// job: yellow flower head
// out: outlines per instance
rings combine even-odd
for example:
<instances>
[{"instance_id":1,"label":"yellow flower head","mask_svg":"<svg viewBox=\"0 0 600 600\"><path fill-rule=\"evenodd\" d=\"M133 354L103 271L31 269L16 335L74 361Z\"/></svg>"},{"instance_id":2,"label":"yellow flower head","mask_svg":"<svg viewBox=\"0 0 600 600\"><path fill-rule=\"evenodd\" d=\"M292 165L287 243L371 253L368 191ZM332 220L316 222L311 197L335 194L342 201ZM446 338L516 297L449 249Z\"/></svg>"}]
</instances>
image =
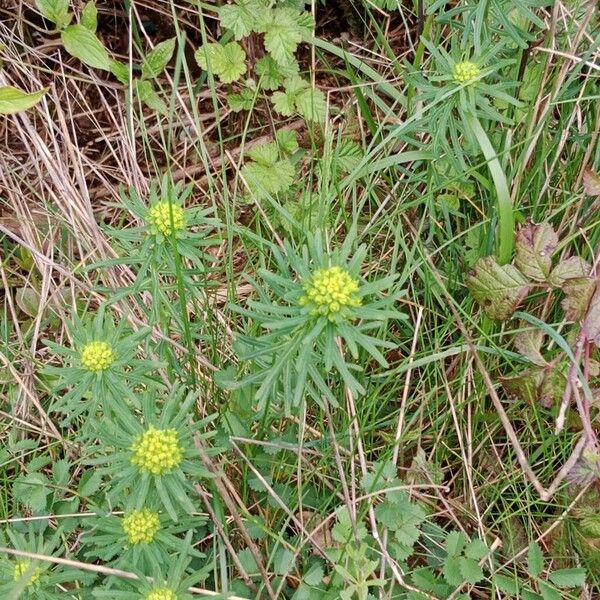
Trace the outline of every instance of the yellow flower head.
<instances>
[{"instance_id":1,"label":"yellow flower head","mask_svg":"<svg viewBox=\"0 0 600 600\"><path fill-rule=\"evenodd\" d=\"M345 308L361 306L361 299L357 294L359 286L357 280L351 277L346 270L338 266L316 270L304 286L305 295L300 298L300 304L311 306L311 315L318 316L322 315L333 321L338 314Z\"/></svg>"},{"instance_id":2,"label":"yellow flower head","mask_svg":"<svg viewBox=\"0 0 600 600\"><path fill-rule=\"evenodd\" d=\"M177 600L177 595L171 590L165 587L160 587L153 590L146 595L146 600Z\"/></svg>"},{"instance_id":3,"label":"yellow flower head","mask_svg":"<svg viewBox=\"0 0 600 600\"><path fill-rule=\"evenodd\" d=\"M174 429L159 430L152 426L150 426L147 431L138 436L131 448L133 455L131 458L131 462L139 467L141 471L148 471L154 475L158 476L171 471L181 463L183 456L183 451L179 443L177 433Z\"/></svg>"},{"instance_id":4,"label":"yellow flower head","mask_svg":"<svg viewBox=\"0 0 600 600\"><path fill-rule=\"evenodd\" d=\"M479 67L475 64L469 61L466 61L455 64L453 72L453 76L455 81L459 83L463 83L468 82L474 79L479 76L480 72Z\"/></svg>"},{"instance_id":5,"label":"yellow flower head","mask_svg":"<svg viewBox=\"0 0 600 600\"><path fill-rule=\"evenodd\" d=\"M15 582L20 580L30 567L32 563L28 560L19 560L15 565L13 573L13 579ZM36 584L40 580L41 571L38 567L31 572L27 585L28 587Z\"/></svg>"},{"instance_id":6,"label":"yellow flower head","mask_svg":"<svg viewBox=\"0 0 600 600\"><path fill-rule=\"evenodd\" d=\"M110 345L105 342L95 341L85 345L81 353L81 363L88 371L95 372L100 372L106 370L115 361L115 355Z\"/></svg>"},{"instance_id":7,"label":"yellow flower head","mask_svg":"<svg viewBox=\"0 0 600 600\"><path fill-rule=\"evenodd\" d=\"M123 529L130 544L133 545L140 543L151 543L160 526L159 517L157 513L149 509L143 509L134 511L124 518L122 522Z\"/></svg>"},{"instance_id":8,"label":"yellow flower head","mask_svg":"<svg viewBox=\"0 0 600 600\"><path fill-rule=\"evenodd\" d=\"M149 209L148 218L153 233L161 234L164 236L169 236L176 232L184 229L186 225L185 213L182 207L176 204L165 201L160 201ZM172 214L172 222L171 219L171 212Z\"/></svg>"}]
</instances>

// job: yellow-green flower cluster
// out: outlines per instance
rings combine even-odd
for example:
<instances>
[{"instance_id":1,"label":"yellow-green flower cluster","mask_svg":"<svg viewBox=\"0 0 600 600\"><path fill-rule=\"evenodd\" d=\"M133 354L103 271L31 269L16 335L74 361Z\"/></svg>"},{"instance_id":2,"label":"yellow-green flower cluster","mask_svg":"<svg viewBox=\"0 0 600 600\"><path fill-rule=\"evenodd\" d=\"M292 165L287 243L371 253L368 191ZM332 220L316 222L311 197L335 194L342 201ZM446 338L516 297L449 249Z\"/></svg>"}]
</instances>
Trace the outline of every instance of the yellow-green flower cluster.
<instances>
[{"instance_id":1,"label":"yellow-green flower cluster","mask_svg":"<svg viewBox=\"0 0 600 600\"><path fill-rule=\"evenodd\" d=\"M146 600L177 600L177 595L173 591L168 588L164 587L160 587L153 590L146 595Z\"/></svg>"},{"instance_id":2,"label":"yellow-green flower cluster","mask_svg":"<svg viewBox=\"0 0 600 600\"><path fill-rule=\"evenodd\" d=\"M455 64L453 72L453 76L455 81L459 83L465 83L470 81L478 77L480 73L479 67L475 64L469 61L463 61Z\"/></svg>"},{"instance_id":3,"label":"yellow-green flower cluster","mask_svg":"<svg viewBox=\"0 0 600 600\"><path fill-rule=\"evenodd\" d=\"M305 295L300 298L300 304L311 306L311 315L316 316L322 315L333 321L344 308L361 306L361 299L357 294L359 284L344 268L337 266L317 270L304 285Z\"/></svg>"},{"instance_id":4,"label":"yellow-green flower cluster","mask_svg":"<svg viewBox=\"0 0 600 600\"><path fill-rule=\"evenodd\" d=\"M148 215L148 219L153 231L164 236L169 236L176 232L184 229L186 225L185 213L181 206L165 201L161 201L150 208Z\"/></svg>"},{"instance_id":5,"label":"yellow-green flower cluster","mask_svg":"<svg viewBox=\"0 0 600 600\"><path fill-rule=\"evenodd\" d=\"M13 573L13 578L15 582L20 580L30 567L32 563L28 560L21 560L16 562ZM28 587L36 584L40 580L41 571L38 567L32 571L27 584Z\"/></svg>"},{"instance_id":6,"label":"yellow-green flower cluster","mask_svg":"<svg viewBox=\"0 0 600 600\"><path fill-rule=\"evenodd\" d=\"M160 526L160 521L157 513L149 509L143 509L134 511L123 519L122 523L123 529L127 537L128 541L131 545L142 543L151 543Z\"/></svg>"},{"instance_id":7,"label":"yellow-green flower cluster","mask_svg":"<svg viewBox=\"0 0 600 600\"><path fill-rule=\"evenodd\" d=\"M81 353L81 364L89 371L97 373L108 369L115 360L115 355L112 349L108 343L100 341L94 341L85 345Z\"/></svg>"},{"instance_id":8,"label":"yellow-green flower cluster","mask_svg":"<svg viewBox=\"0 0 600 600\"><path fill-rule=\"evenodd\" d=\"M131 462L139 467L141 471L147 471L155 475L159 476L171 471L181 463L183 456L183 451L179 443L177 433L175 429L160 430L150 425L147 431L140 435L131 447L133 454L131 458Z\"/></svg>"}]
</instances>

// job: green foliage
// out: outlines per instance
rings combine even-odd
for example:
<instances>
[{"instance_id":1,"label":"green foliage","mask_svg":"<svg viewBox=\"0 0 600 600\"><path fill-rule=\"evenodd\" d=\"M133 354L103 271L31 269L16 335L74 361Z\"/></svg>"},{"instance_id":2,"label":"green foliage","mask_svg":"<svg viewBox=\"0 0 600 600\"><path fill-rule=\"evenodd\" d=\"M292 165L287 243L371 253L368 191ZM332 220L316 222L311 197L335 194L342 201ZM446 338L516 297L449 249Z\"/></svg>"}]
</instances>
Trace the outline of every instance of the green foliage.
<instances>
[{"instance_id":1,"label":"green foliage","mask_svg":"<svg viewBox=\"0 0 600 600\"><path fill-rule=\"evenodd\" d=\"M283 145L276 142L260 144L252 147L245 153L251 160L246 162L241 171L241 175L247 183L251 193L255 198L259 199L274 195L289 190L295 176L295 169L289 157L297 148L297 141L294 149L295 132L291 132L292 136L291 146L288 138L286 148L285 139Z\"/></svg>"},{"instance_id":2,"label":"green foliage","mask_svg":"<svg viewBox=\"0 0 600 600\"><path fill-rule=\"evenodd\" d=\"M45 94L47 89L40 90L32 93L27 93L19 89L12 86L0 86L0 114L10 114L26 110L38 103Z\"/></svg>"},{"instance_id":3,"label":"green foliage","mask_svg":"<svg viewBox=\"0 0 600 600\"><path fill-rule=\"evenodd\" d=\"M299 67L295 56L299 44L311 37L314 24L311 14L289 6L271 6L263 0L238 0L219 8L218 12L221 25L233 33L235 40L239 41L254 33L261 34L267 54L259 59L253 67L259 78L258 84L261 90L276 92L270 98L276 111L287 117L297 113L306 120L319 123L324 122L326 114L326 101L323 92L313 87L299 75ZM207 43L196 50L196 60L203 70L211 70L223 83L232 83L239 80L247 71L245 52L236 41L223 45L219 43ZM249 110L252 106L248 91L228 96L232 111ZM282 86L284 91L276 91Z\"/></svg>"},{"instance_id":4,"label":"green foliage","mask_svg":"<svg viewBox=\"0 0 600 600\"><path fill-rule=\"evenodd\" d=\"M311 87L310 84L299 76L294 76L284 80L283 84L284 90L275 92L271 99L275 110L284 116L291 116L296 112L306 120L316 122L324 122L326 115L326 100L322 91Z\"/></svg>"},{"instance_id":5,"label":"green foliage","mask_svg":"<svg viewBox=\"0 0 600 600\"><path fill-rule=\"evenodd\" d=\"M68 53L80 60L89 67L110 71L110 59L107 50L94 33L89 29L82 25L70 25L61 32L61 39L64 46Z\"/></svg>"},{"instance_id":6,"label":"green foliage","mask_svg":"<svg viewBox=\"0 0 600 600\"><path fill-rule=\"evenodd\" d=\"M261 325L262 333L257 336L240 335L238 347L241 357L251 361L253 369L235 385L259 384L256 397L261 407L268 401L282 403L286 414L299 407L306 396L321 406L325 400L336 407L339 403L331 390L334 372L339 375L343 383L355 394L364 393L365 389L354 374L363 370L358 363L347 363L347 352L356 361L359 357L359 348L383 367L388 364L380 349L394 348L394 344L368 333L390 319L405 319L404 315L392 307L401 292L393 287L396 276L391 275L369 282L363 281L359 272L367 249L362 246L351 256L354 237L350 231L342 247L331 253L325 252L322 235L318 234L309 238L299 254L288 242L284 247L284 253L273 247L272 252L277 269L276 273L262 269L259 274L268 288L251 279L259 300L248 300L247 308L235 307L239 313ZM331 268L337 268L359 283L357 293L358 302L351 305L340 305L340 312L324 314L315 306L304 300L315 274ZM259 154L275 156L275 151L271 148L262 148ZM336 344L337 338L342 339L343 345ZM388 290L387 296L382 295L382 290Z\"/></svg>"},{"instance_id":7,"label":"green foliage","mask_svg":"<svg viewBox=\"0 0 600 600\"><path fill-rule=\"evenodd\" d=\"M196 60L201 68L206 71L210 71L224 83L231 83L239 80L247 72L246 59L246 54L241 46L236 42L230 42L224 45L217 43L209 43L202 46L195 53Z\"/></svg>"},{"instance_id":8,"label":"green foliage","mask_svg":"<svg viewBox=\"0 0 600 600\"><path fill-rule=\"evenodd\" d=\"M171 59L174 51L176 42L175 38L171 38L157 44L152 50L144 59L142 66L142 78L147 79L153 79L162 73Z\"/></svg>"},{"instance_id":9,"label":"green foliage","mask_svg":"<svg viewBox=\"0 0 600 600\"><path fill-rule=\"evenodd\" d=\"M69 11L69 0L36 0L35 3L38 9L44 17L56 25L57 29L64 29L70 24L73 15Z\"/></svg>"}]
</instances>

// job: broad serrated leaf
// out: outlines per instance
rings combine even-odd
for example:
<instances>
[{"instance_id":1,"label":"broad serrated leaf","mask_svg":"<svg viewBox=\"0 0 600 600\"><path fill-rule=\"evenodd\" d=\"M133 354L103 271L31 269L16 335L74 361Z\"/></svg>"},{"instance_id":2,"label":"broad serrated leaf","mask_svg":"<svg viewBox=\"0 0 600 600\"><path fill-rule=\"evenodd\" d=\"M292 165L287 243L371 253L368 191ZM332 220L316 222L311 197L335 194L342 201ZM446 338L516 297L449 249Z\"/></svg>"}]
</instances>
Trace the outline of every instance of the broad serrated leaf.
<instances>
[{"instance_id":1,"label":"broad serrated leaf","mask_svg":"<svg viewBox=\"0 0 600 600\"><path fill-rule=\"evenodd\" d=\"M535 592L529 588L524 588L521 593L522 595L522 599L525 600L543 600L543 596Z\"/></svg>"},{"instance_id":2,"label":"broad serrated leaf","mask_svg":"<svg viewBox=\"0 0 600 600\"><path fill-rule=\"evenodd\" d=\"M488 316L493 319L502 320L509 318L528 293L529 289L529 283L519 270L510 265L500 266L492 255L478 260L467 276L467 286L474 299L481 305Z\"/></svg>"},{"instance_id":3,"label":"broad serrated leaf","mask_svg":"<svg viewBox=\"0 0 600 600\"><path fill-rule=\"evenodd\" d=\"M52 467L52 473L54 484L60 487L66 487L69 481L70 477L70 466L68 460L62 459L55 462Z\"/></svg>"},{"instance_id":4,"label":"broad serrated leaf","mask_svg":"<svg viewBox=\"0 0 600 600\"><path fill-rule=\"evenodd\" d=\"M484 573L482 568L475 559L468 558L459 558L460 573L463 579L470 584L474 585L481 581L484 577Z\"/></svg>"},{"instance_id":5,"label":"broad serrated leaf","mask_svg":"<svg viewBox=\"0 0 600 600\"><path fill-rule=\"evenodd\" d=\"M583 183L586 194L593 196L600 196L600 175L597 173L589 169L585 169L583 177Z\"/></svg>"},{"instance_id":6,"label":"broad serrated leaf","mask_svg":"<svg viewBox=\"0 0 600 600\"><path fill-rule=\"evenodd\" d=\"M445 545L445 550L449 556L454 556L459 555L462 551L465 545L465 536L462 532L456 531L452 531L447 534Z\"/></svg>"},{"instance_id":7,"label":"broad serrated leaf","mask_svg":"<svg viewBox=\"0 0 600 600\"><path fill-rule=\"evenodd\" d=\"M589 276L591 269L591 265L586 261L579 257L575 256L566 259L560 262L555 266L550 275L548 280L550 284L556 287L562 287L567 280L583 278Z\"/></svg>"},{"instance_id":8,"label":"broad serrated leaf","mask_svg":"<svg viewBox=\"0 0 600 600\"><path fill-rule=\"evenodd\" d=\"M582 327L588 339L592 341L596 346L600 348L600 280L598 278L594 292L589 303L584 321Z\"/></svg>"},{"instance_id":9,"label":"broad serrated leaf","mask_svg":"<svg viewBox=\"0 0 600 600\"><path fill-rule=\"evenodd\" d=\"M309 39L313 35L315 26L315 21L312 14L307 11L303 11L296 17L296 21L298 29L303 40Z\"/></svg>"},{"instance_id":10,"label":"broad serrated leaf","mask_svg":"<svg viewBox=\"0 0 600 600\"><path fill-rule=\"evenodd\" d=\"M23 504L34 512L40 512L47 508L47 498L51 491L48 485L48 480L45 475L38 473L31 473L27 475L18 477L13 484L13 495L15 499Z\"/></svg>"},{"instance_id":11,"label":"broad serrated leaf","mask_svg":"<svg viewBox=\"0 0 600 600\"><path fill-rule=\"evenodd\" d=\"M453 556L447 556L444 560L442 571L445 580L452 586L458 586L463 582L463 578L460 567L461 562L460 558Z\"/></svg>"},{"instance_id":12,"label":"broad serrated leaf","mask_svg":"<svg viewBox=\"0 0 600 600\"><path fill-rule=\"evenodd\" d=\"M565 296L561 303L563 309L567 320L577 322L582 320L586 316L596 285L594 280L590 278L581 278L566 281L562 287Z\"/></svg>"},{"instance_id":13,"label":"broad serrated leaf","mask_svg":"<svg viewBox=\"0 0 600 600\"><path fill-rule=\"evenodd\" d=\"M333 540L341 544L347 543L352 537L352 522L347 510L343 509L338 514L337 520L331 531L332 537Z\"/></svg>"},{"instance_id":14,"label":"broad serrated leaf","mask_svg":"<svg viewBox=\"0 0 600 600\"><path fill-rule=\"evenodd\" d=\"M335 152L337 161L341 169L346 172L350 172L355 169L360 162L364 155L363 149L358 143L353 140L345 137L338 145Z\"/></svg>"},{"instance_id":15,"label":"broad serrated leaf","mask_svg":"<svg viewBox=\"0 0 600 600\"><path fill-rule=\"evenodd\" d=\"M279 575L286 575L293 569L295 561L295 557L293 552L289 549L280 547L275 554L273 561L273 569L275 573Z\"/></svg>"},{"instance_id":16,"label":"broad serrated leaf","mask_svg":"<svg viewBox=\"0 0 600 600\"><path fill-rule=\"evenodd\" d=\"M266 29L264 37L264 44L266 49L278 64L285 67L289 65L295 61L295 54L298 45L302 40L301 28L299 27L297 14L294 10L283 8L273 10L273 15L272 20Z\"/></svg>"},{"instance_id":17,"label":"broad serrated leaf","mask_svg":"<svg viewBox=\"0 0 600 600\"><path fill-rule=\"evenodd\" d=\"M205 44L198 49L195 54L196 61L203 70L212 70L213 74L219 78L224 83L231 83L238 80L247 71L246 58L246 54L242 47L236 42L230 42L224 46L218 43L209 43Z\"/></svg>"},{"instance_id":18,"label":"broad serrated leaf","mask_svg":"<svg viewBox=\"0 0 600 600\"><path fill-rule=\"evenodd\" d=\"M276 141L279 148L284 154L291 155L295 153L299 149L298 140L298 135L296 131L285 128L281 128L276 133Z\"/></svg>"},{"instance_id":19,"label":"broad serrated leaf","mask_svg":"<svg viewBox=\"0 0 600 600\"><path fill-rule=\"evenodd\" d=\"M244 88L238 93L231 93L227 95L227 101L230 108L233 112L240 112L244 110L251 110L254 104L255 92L249 88Z\"/></svg>"},{"instance_id":20,"label":"broad serrated leaf","mask_svg":"<svg viewBox=\"0 0 600 600\"><path fill-rule=\"evenodd\" d=\"M552 265L552 256L558 243L558 237L552 226L547 223L538 225L528 221L519 231L516 240L516 246L515 265L525 276L534 281L542 282L548 280Z\"/></svg>"},{"instance_id":21,"label":"broad serrated leaf","mask_svg":"<svg viewBox=\"0 0 600 600\"><path fill-rule=\"evenodd\" d=\"M533 542L528 546L527 563L527 570L530 576L534 577L538 577L542 573L544 565L544 558L542 550L537 542Z\"/></svg>"},{"instance_id":22,"label":"broad serrated leaf","mask_svg":"<svg viewBox=\"0 0 600 600\"><path fill-rule=\"evenodd\" d=\"M311 586L315 586L319 585L322 581L325 574L323 569L320 564L314 564L304 575L303 579L304 583Z\"/></svg>"},{"instance_id":23,"label":"broad serrated leaf","mask_svg":"<svg viewBox=\"0 0 600 600\"><path fill-rule=\"evenodd\" d=\"M61 34L61 39L67 52L90 67L108 71L111 71L111 60L106 49L102 43L94 33L82 25L69 25Z\"/></svg>"},{"instance_id":24,"label":"broad serrated leaf","mask_svg":"<svg viewBox=\"0 0 600 600\"><path fill-rule=\"evenodd\" d=\"M102 483L102 473L95 470L88 470L82 474L78 487L78 494L83 497L90 497L99 489Z\"/></svg>"},{"instance_id":25,"label":"broad serrated leaf","mask_svg":"<svg viewBox=\"0 0 600 600\"><path fill-rule=\"evenodd\" d=\"M464 551L465 556L471 559L480 560L484 558L489 552L487 544L481 539L475 539L467 544Z\"/></svg>"},{"instance_id":26,"label":"broad serrated leaf","mask_svg":"<svg viewBox=\"0 0 600 600\"><path fill-rule=\"evenodd\" d=\"M262 89L269 90L275 90L281 86L285 79L292 77L297 76L299 69L296 60L287 66L280 66L270 55L266 55L258 60L254 68L255 72L259 77L259 84Z\"/></svg>"},{"instance_id":27,"label":"broad serrated leaf","mask_svg":"<svg viewBox=\"0 0 600 600\"><path fill-rule=\"evenodd\" d=\"M246 180L250 188L257 196L272 195L285 191L291 186L295 172L293 165L288 160L281 160L272 165L267 165L254 162L247 163L242 169L242 174Z\"/></svg>"},{"instance_id":28,"label":"broad serrated leaf","mask_svg":"<svg viewBox=\"0 0 600 600\"><path fill-rule=\"evenodd\" d=\"M543 600L562 600L561 595L559 592L548 584L540 580L538 584L539 585L539 589L542 596Z\"/></svg>"},{"instance_id":29,"label":"broad serrated leaf","mask_svg":"<svg viewBox=\"0 0 600 600\"><path fill-rule=\"evenodd\" d=\"M583 586L585 584L586 572L584 568L567 568L565 569L561 569L550 573L548 579L555 585L560 588L567 589Z\"/></svg>"},{"instance_id":30,"label":"broad serrated leaf","mask_svg":"<svg viewBox=\"0 0 600 600\"><path fill-rule=\"evenodd\" d=\"M297 111L305 120L313 122L322 123L326 120L327 105L325 95L321 90L310 88L297 93L295 102Z\"/></svg>"},{"instance_id":31,"label":"broad serrated leaf","mask_svg":"<svg viewBox=\"0 0 600 600\"><path fill-rule=\"evenodd\" d=\"M286 92L275 92L271 97L271 101L276 112L280 114L285 117L289 117L294 113L295 107L295 98L293 95Z\"/></svg>"},{"instance_id":32,"label":"broad serrated leaf","mask_svg":"<svg viewBox=\"0 0 600 600\"><path fill-rule=\"evenodd\" d=\"M547 362L541 353L541 348L545 335L541 329L528 329L517 334L514 340L514 345L518 352L529 359L533 363L538 366L543 367L547 366Z\"/></svg>"},{"instance_id":33,"label":"broad serrated leaf","mask_svg":"<svg viewBox=\"0 0 600 600\"><path fill-rule=\"evenodd\" d=\"M518 580L514 577L509 577L499 574L493 575L493 583L502 591L507 594L514 596L518 596L520 592L520 585Z\"/></svg>"},{"instance_id":34,"label":"broad serrated leaf","mask_svg":"<svg viewBox=\"0 0 600 600\"><path fill-rule=\"evenodd\" d=\"M431 592L435 592L440 583L440 580L434 572L429 568L420 568L412 573L411 577L414 585L424 591Z\"/></svg>"},{"instance_id":35,"label":"broad serrated leaf","mask_svg":"<svg viewBox=\"0 0 600 600\"><path fill-rule=\"evenodd\" d=\"M86 27L89 30L94 33L96 32L98 21L97 17L98 11L96 5L95 0L91 0L87 2L82 11L80 21L82 26Z\"/></svg>"},{"instance_id":36,"label":"broad serrated leaf","mask_svg":"<svg viewBox=\"0 0 600 600\"><path fill-rule=\"evenodd\" d=\"M146 56L142 66L142 77L150 79L154 78L164 71L164 70L171 59L175 48L176 38L171 38L157 44L151 52Z\"/></svg>"},{"instance_id":37,"label":"broad serrated leaf","mask_svg":"<svg viewBox=\"0 0 600 600\"><path fill-rule=\"evenodd\" d=\"M279 150L276 143L265 143L256 145L247 150L247 155L249 158L262 165L269 166L273 166L279 159Z\"/></svg>"},{"instance_id":38,"label":"broad serrated leaf","mask_svg":"<svg viewBox=\"0 0 600 600\"><path fill-rule=\"evenodd\" d=\"M254 557L249 549L245 548L237 553L238 560L245 570L250 574L255 574L259 571Z\"/></svg>"},{"instance_id":39,"label":"broad serrated leaf","mask_svg":"<svg viewBox=\"0 0 600 600\"><path fill-rule=\"evenodd\" d=\"M23 91L17 88L10 86L0 87L0 114L11 114L26 110L37 104L47 91L47 88L35 92L29 93Z\"/></svg>"},{"instance_id":40,"label":"broad serrated leaf","mask_svg":"<svg viewBox=\"0 0 600 600\"><path fill-rule=\"evenodd\" d=\"M235 3L222 6L218 9L219 17L221 26L232 31L236 40L238 41L247 36L256 28L256 18L257 12L260 6L260 2L256 2L256 0L236 0Z\"/></svg>"},{"instance_id":41,"label":"broad serrated leaf","mask_svg":"<svg viewBox=\"0 0 600 600\"><path fill-rule=\"evenodd\" d=\"M35 0L36 6L44 17L55 24L58 29L62 29L68 25L72 19L72 14L69 13L69 0Z\"/></svg>"}]
</instances>

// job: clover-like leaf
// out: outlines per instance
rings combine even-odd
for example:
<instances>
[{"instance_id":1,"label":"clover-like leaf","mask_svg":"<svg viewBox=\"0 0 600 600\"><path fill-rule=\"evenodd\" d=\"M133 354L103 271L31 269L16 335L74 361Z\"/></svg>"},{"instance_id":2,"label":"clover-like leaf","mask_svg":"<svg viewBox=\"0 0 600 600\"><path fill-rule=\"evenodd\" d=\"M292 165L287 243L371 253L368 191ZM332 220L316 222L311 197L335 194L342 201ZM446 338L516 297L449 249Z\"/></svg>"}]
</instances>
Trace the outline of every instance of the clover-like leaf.
<instances>
[{"instance_id":1,"label":"clover-like leaf","mask_svg":"<svg viewBox=\"0 0 600 600\"><path fill-rule=\"evenodd\" d=\"M534 281L547 281L552 265L552 255L558 243L558 237L552 226L547 223L537 225L530 221L519 230L516 241L516 248L515 265L525 276Z\"/></svg>"},{"instance_id":2,"label":"clover-like leaf","mask_svg":"<svg viewBox=\"0 0 600 600\"><path fill-rule=\"evenodd\" d=\"M488 316L493 319L502 320L509 318L528 293L530 284L520 271L512 265L499 265L493 256L480 258L468 274L466 284L473 298L481 305Z\"/></svg>"}]
</instances>

